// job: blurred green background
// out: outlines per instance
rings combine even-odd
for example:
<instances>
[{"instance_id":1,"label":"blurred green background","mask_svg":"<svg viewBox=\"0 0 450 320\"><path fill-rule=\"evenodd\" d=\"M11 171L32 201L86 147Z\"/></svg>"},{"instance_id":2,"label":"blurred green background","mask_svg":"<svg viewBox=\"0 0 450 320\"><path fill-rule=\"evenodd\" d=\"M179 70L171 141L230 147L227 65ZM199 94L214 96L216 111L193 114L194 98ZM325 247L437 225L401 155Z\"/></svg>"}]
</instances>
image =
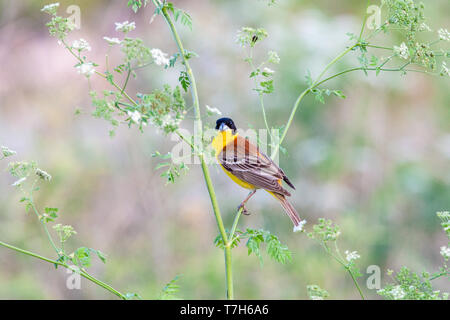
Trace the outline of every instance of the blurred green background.
<instances>
[{"instance_id":1,"label":"blurred green background","mask_svg":"<svg viewBox=\"0 0 450 320\"><path fill-rule=\"evenodd\" d=\"M96 260L90 272L123 292L137 292L145 298L156 298L165 284L178 274L182 274L179 297L194 299L221 299L225 297L224 254L212 244L217 230L200 167L196 164L177 184L164 186L165 182L154 169L159 160L151 157L153 151L169 152L174 143L151 128L142 133L121 125L113 139L109 137L110 126L104 121L92 118L88 82L73 69L76 62L48 33L45 24L49 17L39 11L48 1L0 1L0 143L18 152L15 160L36 160L40 167L54 176L35 196L38 207L52 206L60 208L59 223L72 224L79 233L67 244L68 250L86 246L101 250L109 256L106 266ZM378 298L374 291L365 286L369 264L381 267L383 284L391 279L384 275L387 268L397 270L405 264L416 271L435 271L443 263L438 249L447 243L434 212L450 208L450 101L449 80L420 74L375 74L352 73L331 82L328 87L343 90L348 99L328 98L323 106L310 97L305 98L284 143L289 153L280 157L280 164L297 188L290 199L308 223L307 229L321 217L333 219L343 229L339 244L342 250L358 250L363 275L359 283L369 298ZM308 68L314 76L348 44L347 32L359 33L366 1L313 1L279 0L276 6L268 7L265 0L174 1L175 5L187 10L193 18L193 31L179 27L185 46L200 55L191 62L198 81L201 105L216 107L236 121L239 127L263 128L263 119L242 50L235 41L237 31L241 26L264 27L270 35L256 51L277 50L282 60L276 68L275 93L265 100L270 124L278 127L286 121L294 101L305 86L304 76ZM305 299L307 284L316 284L328 290L332 298L353 299L359 296L348 275L314 242L303 235L293 234L291 223L278 204L266 193L258 192L248 205L251 215L242 218L240 227L265 228L278 235L293 253L293 262L286 265L277 264L264 255L263 268L255 256L248 257L244 244L233 251L235 297L245 299ZM126 1L61 1L60 14L72 3L81 7L81 29L70 34L69 40L85 38L94 49L87 56L102 65L108 48L103 36L117 36L113 22L136 21L137 29L129 35L143 38L147 45L171 53L176 50L167 26L159 16L149 25L153 12L151 5L135 15L126 5ZM112 294L82 279L82 290L68 290L66 286L67 272L40 261L0 247L0 298L113 299ZM15 180L5 171L7 161L0 163L0 240L52 257L55 256L34 216L26 213L19 201L20 195L11 185ZM230 226L235 208L248 192L238 188L216 167L212 167L212 177L226 223ZM128 93L147 92L166 83L176 84L178 72L163 72L157 66L139 70L137 80L130 83ZM436 0L425 3L431 29L448 28L449 0ZM448 280L440 279L434 283L437 289L450 291ZM108 87L103 81L94 77L90 85L97 90ZM357 65L356 56L349 56L339 67ZM111 50L111 63L120 61L120 51ZM384 44L399 44L395 37ZM215 120L211 117L205 120L212 126Z\"/></svg>"}]
</instances>

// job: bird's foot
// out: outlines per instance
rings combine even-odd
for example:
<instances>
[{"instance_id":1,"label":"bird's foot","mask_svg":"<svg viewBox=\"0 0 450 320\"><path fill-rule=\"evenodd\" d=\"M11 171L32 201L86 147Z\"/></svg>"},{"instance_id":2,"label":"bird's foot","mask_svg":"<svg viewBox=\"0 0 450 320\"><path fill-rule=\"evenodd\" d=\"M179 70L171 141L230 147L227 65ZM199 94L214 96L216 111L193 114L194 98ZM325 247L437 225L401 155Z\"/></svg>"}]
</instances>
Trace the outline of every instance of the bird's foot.
<instances>
[{"instance_id":1,"label":"bird's foot","mask_svg":"<svg viewBox=\"0 0 450 320\"><path fill-rule=\"evenodd\" d=\"M250 215L250 212L246 209L244 204L240 204L237 209L238 211L242 209L242 214L246 215Z\"/></svg>"}]
</instances>

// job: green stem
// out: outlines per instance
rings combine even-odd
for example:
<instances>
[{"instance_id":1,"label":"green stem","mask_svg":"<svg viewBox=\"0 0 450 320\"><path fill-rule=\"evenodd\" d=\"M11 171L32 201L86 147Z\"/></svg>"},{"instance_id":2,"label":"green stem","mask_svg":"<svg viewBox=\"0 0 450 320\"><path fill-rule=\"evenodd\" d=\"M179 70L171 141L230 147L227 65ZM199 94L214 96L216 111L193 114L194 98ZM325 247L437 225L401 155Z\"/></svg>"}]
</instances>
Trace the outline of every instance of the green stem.
<instances>
[{"instance_id":1,"label":"green stem","mask_svg":"<svg viewBox=\"0 0 450 320\"><path fill-rule=\"evenodd\" d=\"M2 246L23 254L45 261L54 265L59 265L68 269L73 270L73 268L67 264L62 262L51 259L40 255L27 250L22 249L6 243L0 240L0 245ZM101 281L90 275L84 270L80 270L80 275L94 283L100 286L114 294L122 299L126 300L126 296L121 293L107 284Z\"/></svg>"},{"instance_id":2,"label":"green stem","mask_svg":"<svg viewBox=\"0 0 450 320\"><path fill-rule=\"evenodd\" d=\"M272 153L271 158L273 159L277 154L279 150L280 146L285 138L289 129L291 125L297 110L304 96L317 86L320 80L325 73L337 62L348 53L358 46L359 46L359 43L356 43L342 52L328 64L312 84L308 88L303 91L297 99L293 107L287 123L284 129L281 137Z\"/></svg>"},{"instance_id":3,"label":"green stem","mask_svg":"<svg viewBox=\"0 0 450 320\"><path fill-rule=\"evenodd\" d=\"M234 236L238 223L239 220L243 210L243 207L240 207L234 219L231 231L230 232L229 238L230 242L233 242L234 240Z\"/></svg>"},{"instance_id":4,"label":"green stem","mask_svg":"<svg viewBox=\"0 0 450 320\"><path fill-rule=\"evenodd\" d=\"M45 232L50 243L59 257L61 256L61 251L56 245L54 242L52 237L48 229L46 224L41 220L41 216L36 207L34 203L33 196L33 191L37 182L37 180L35 180L32 185L30 191L28 195L28 202L30 205L42 226ZM26 197L26 194L22 186L19 186L22 192Z\"/></svg>"},{"instance_id":5,"label":"green stem","mask_svg":"<svg viewBox=\"0 0 450 320\"><path fill-rule=\"evenodd\" d=\"M258 91L258 95L262 112L263 116L263 118L266 128L267 132L268 132L272 142L272 138L271 131L269 128L267 117L264 104L264 100L263 93L259 92ZM250 50L249 54L248 59L249 64L252 70L252 72L254 72L258 69L254 66L253 59L253 47L251 47ZM258 83L256 77L253 77L254 83L256 88L258 87ZM261 68L264 63L260 63L262 64L257 68Z\"/></svg>"},{"instance_id":6,"label":"green stem","mask_svg":"<svg viewBox=\"0 0 450 320\"><path fill-rule=\"evenodd\" d=\"M201 162L201 165L205 181L210 198L216 220L217 225L223 241L225 245L224 253L225 257L226 278L227 288L227 298L232 300L234 296L233 291L232 269L231 260L231 249L229 240L226 233L216 196L207 164L206 164L203 152L203 148L200 143L198 156ZM186 72L190 81L190 85L195 117L195 125L197 130L197 134L201 137L203 136L203 131L197 87L194 74L186 57L185 51L181 40L166 7L158 0L152 0L154 4L161 12L171 31L173 37L177 45L185 67Z\"/></svg>"},{"instance_id":7,"label":"green stem","mask_svg":"<svg viewBox=\"0 0 450 320\"><path fill-rule=\"evenodd\" d=\"M370 0L367 1L366 12L364 13L364 17L363 22L359 36L358 41L361 42L363 33L364 33L365 27L367 20L368 16L367 12L367 8L368 8L370 4Z\"/></svg>"},{"instance_id":8,"label":"green stem","mask_svg":"<svg viewBox=\"0 0 450 320\"><path fill-rule=\"evenodd\" d=\"M358 283L357 282L357 281L352 271L347 267L346 268L346 269L350 275L360 295L363 301L364 299L365 301L365 298Z\"/></svg>"},{"instance_id":9,"label":"green stem","mask_svg":"<svg viewBox=\"0 0 450 320\"><path fill-rule=\"evenodd\" d=\"M126 89L130 76L132 71L130 63L128 63L128 71L125 82L122 88L121 93L122 94L123 94L125 89Z\"/></svg>"},{"instance_id":10,"label":"green stem","mask_svg":"<svg viewBox=\"0 0 450 320\"><path fill-rule=\"evenodd\" d=\"M224 251L225 259L226 271L227 291L227 299L229 300L233 300L234 298L233 282L232 273L231 249L231 248L230 244L229 244L225 246Z\"/></svg>"}]
</instances>

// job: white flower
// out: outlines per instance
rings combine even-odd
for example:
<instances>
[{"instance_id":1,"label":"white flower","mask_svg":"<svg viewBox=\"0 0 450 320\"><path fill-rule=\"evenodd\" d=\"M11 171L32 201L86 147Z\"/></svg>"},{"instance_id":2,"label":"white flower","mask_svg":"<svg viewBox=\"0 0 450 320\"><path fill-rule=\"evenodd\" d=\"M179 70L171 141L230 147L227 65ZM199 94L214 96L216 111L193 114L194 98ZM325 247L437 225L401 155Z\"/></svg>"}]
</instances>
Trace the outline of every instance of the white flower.
<instances>
[{"instance_id":1,"label":"white flower","mask_svg":"<svg viewBox=\"0 0 450 320\"><path fill-rule=\"evenodd\" d=\"M426 23L422 23L419 28L419 31L432 31L431 29Z\"/></svg>"},{"instance_id":2,"label":"white flower","mask_svg":"<svg viewBox=\"0 0 450 320\"><path fill-rule=\"evenodd\" d=\"M167 57L167 54L161 51L160 49L155 48L151 50L151 54L154 60L155 64L160 65L169 65L170 61Z\"/></svg>"},{"instance_id":3,"label":"white flower","mask_svg":"<svg viewBox=\"0 0 450 320\"><path fill-rule=\"evenodd\" d=\"M138 123L141 119L141 113L138 111L136 110L133 112L128 111L128 114L131 118L133 122Z\"/></svg>"},{"instance_id":4,"label":"white flower","mask_svg":"<svg viewBox=\"0 0 450 320\"><path fill-rule=\"evenodd\" d=\"M358 251L355 251L351 252L347 250L345 252L346 256L346 260L349 262L351 262L352 261L360 258L360 255L356 252Z\"/></svg>"},{"instance_id":5,"label":"white flower","mask_svg":"<svg viewBox=\"0 0 450 320\"><path fill-rule=\"evenodd\" d=\"M269 51L268 54L269 57L268 61L275 64L279 64L280 63L280 59L278 55L275 51Z\"/></svg>"},{"instance_id":6,"label":"white flower","mask_svg":"<svg viewBox=\"0 0 450 320\"><path fill-rule=\"evenodd\" d=\"M409 52L408 48L404 42L399 46L394 46L394 53L398 55L402 58L407 60L408 58L409 60Z\"/></svg>"},{"instance_id":7,"label":"white flower","mask_svg":"<svg viewBox=\"0 0 450 320\"><path fill-rule=\"evenodd\" d=\"M213 114L222 115L222 113L219 109L211 107L208 105L205 106L208 112L208 113Z\"/></svg>"},{"instance_id":8,"label":"white flower","mask_svg":"<svg viewBox=\"0 0 450 320\"><path fill-rule=\"evenodd\" d=\"M120 44L121 43L121 39L120 41L119 39L114 37L115 38L105 37L107 36L103 37L103 39L107 41L110 46L111 44L111 46L116 44Z\"/></svg>"},{"instance_id":9,"label":"white flower","mask_svg":"<svg viewBox=\"0 0 450 320\"><path fill-rule=\"evenodd\" d=\"M3 156L5 158L16 154L16 151L14 151L5 146L0 146L1 153Z\"/></svg>"},{"instance_id":10,"label":"white flower","mask_svg":"<svg viewBox=\"0 0 450 320\"><path fill-rule=\"evenodd\" d=\"M117 22L115 23L116 27L115 29L116 31L120 31L126 34L127 33L135 29L136 27L135 22L131 22L125 21L121 23Z\"/></svg>"},{"instance_id":11,"label":"white flower","mask_svg":"<svg viewBox=\"0 0 450 320\"><path fill-rule=\"evenodd\" d=\"M449 259L450 255L450 248L448 247L442 246L440 251L440 253L446 260Z\"/></svg>"},{"instance_id":12,"label":"white flower","mask_svg":"<svg viewBox=\"0 0 450 320\"><path fill-rule=\"evenodd\" d=\"M450 72L447 66L445 60L442 64L442 68L441 73L440 71L441 76L450 76Z\"/></svg>"},{"instance_id":13,"label":"white flower","mask_svg":"<svg viewBox=\"0 0 450 320\"><path fill-rule=\"evenodd\" d=\"M446 41L450 41L450 32L446 29L441 28L441 29L438 30L438 34L440 39Z\"/></svg>"},{"instance_id":14,"label":"white flower","mask_svg":"<svg viewBox=\"0 0 450 320\"><path fill-rule=\"evenodd\" d=\"M263 70L263 74L264 73L270 74L269 75L274 73L275 71L269 68L265 67Z\"/></svg>"},{"instance_id":15,"label":"white flower","mask_svg":"<svg viewBox=\"0 0 450 320\"><path fill-rule=\"evenodd\" d=\"M54 4L49 4L44 6L41 10L43 12L49 13L50 14L56 14L56 11L59 6L59 3L52 3Z\"/></svg>"},{"instance_id":16,"label":"white flower","mask_svg":"<svg viewBox=\"0 0 450 320\"><path fill-rule=\"evenodd\" d=\"M79 74L83 74L84 75L88 78L95 72L95 70L92 63L88 62L90 63L84 63L75 67L77 68Z\"/></svg>"},{"instance_id":17,"label":"white flower","mask_svg":"<svg viewBox=\"0 0 450 320\"><path fill-rule=\"evenodd\" d=\"M301 220L303 221L300 221L299 225L295 226L294 225L293 232L299 232L303 231L304 227L304 225L305 225L307 221L306 220Z\"/></svg>"},{"instance_id":18,"label":"white flower","mask_svg":"<svg viewBox=\"0 0 450 320\"><path fill-rule=\"evenodd\" d=\"M88 42L85 40L81 38L82 39L73 41L72 46L73 49L75 49L80 52L85 51L83 50L91 51L91 48Z\"/></svg>"},{"instance_id":19,"label":"white flower","mask_svg":"<svg viewBox=\"0 0 450 320\"><path fill-rule=\"evenodd\" d=\"M22 185L22 183L26 181L27 178L25 177L22 178L16 181L11 185L14 186L18 186Z\"/></svg>"},{"instance_id":20,"label":"white flower","mask_svg":"<svg viewBox=\"0 0 450 320\"><path fill-rule=\"evenodd\" d=\"M170 114L167 114L161 118L161 126L164 127L170 127L177 126L180 122L182 120L178 119L173 119Z\"/></svg>"},{"instance_id":21,"label":"white flower","mask_svg":"<svg viewBox=\"0 0 450 320\"><path fill-rule=\"evenodd\" d=\"M45 171L38 168L35 173L36 173L36 175L40 177L42 180L49 181L51 180L52 176Z\"/></svg>"},{"instance_id":22,"label":"white flower","mask_svg":"<svg viewBox=\"0 0 450 320\"><path fill-rule=\"evenodd\" d=\"M396 285L398 286L393 287L390 293L392 294L393 298L397 300L400 299L404 298L406 294L403 289L402 289L400 285Z\"/></svg>"}]
</instances>

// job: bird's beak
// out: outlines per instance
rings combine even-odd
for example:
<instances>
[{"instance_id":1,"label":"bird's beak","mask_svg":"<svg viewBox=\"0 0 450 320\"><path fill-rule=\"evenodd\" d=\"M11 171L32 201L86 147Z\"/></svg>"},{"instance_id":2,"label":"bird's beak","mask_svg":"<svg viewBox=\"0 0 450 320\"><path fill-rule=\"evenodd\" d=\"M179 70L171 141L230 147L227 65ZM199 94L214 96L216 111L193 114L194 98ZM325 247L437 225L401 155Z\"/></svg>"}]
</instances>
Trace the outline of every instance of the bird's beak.
<instances>
[{"instance_id":1,"label":"bird's beak","mask_svg":"<svg viewBox=\"0 0 450 320\"><path fill-rule=\"evenodd\" d=\"M221 123L220 128L219 126L219 131L225 131L230 129L225 123Z\"/></svg>"}]
</instances>

